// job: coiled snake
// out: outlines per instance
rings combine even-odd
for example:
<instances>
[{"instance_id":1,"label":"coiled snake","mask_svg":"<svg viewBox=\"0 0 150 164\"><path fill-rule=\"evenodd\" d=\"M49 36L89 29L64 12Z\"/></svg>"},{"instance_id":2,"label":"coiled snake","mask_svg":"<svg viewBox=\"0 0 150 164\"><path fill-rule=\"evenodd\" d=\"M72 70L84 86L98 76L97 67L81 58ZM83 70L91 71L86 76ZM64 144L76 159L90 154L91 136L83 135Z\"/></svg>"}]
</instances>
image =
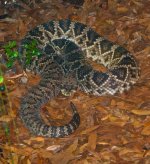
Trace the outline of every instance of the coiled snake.
<instances>
[{"instance_id":1,"label":"coiled snake","mask_svg":"<svg viewBox=\"0 0 150 164\"><path fill-rule=\"evenodd\" d=\"M68 95L78 88L86 93L100 96L101 95L109 94L113 95L118 92L122 93L124 90L128 90L132 84L136 82L139 76L139 69L134 58L126 49L107 40L85 25L78 22L73 22L67 19L67 20L52 21L39 25L30 31L28 33L21 42L19 50L21 58L21 63L28 68L41 76L41 80L38 85L31 88L21 101L20 116L26 127L34 134L47 137L63 137L72 133L80 125L80 117L73 103L71 103L71 108L73 112L73 116L71 120L68 124L61 126L50 126L45 123L44 122L40 115L40 108L49 100L57 96L60 92L65 95ZM41 57L33 58L31 64L25 65L26 58L24 44L30 44L33 39L37 40L39 49L42 53ZM97 63L103 65L107 68L107 72L95 71L87 61L88 58Z\"/></svg>"}]
</instances>

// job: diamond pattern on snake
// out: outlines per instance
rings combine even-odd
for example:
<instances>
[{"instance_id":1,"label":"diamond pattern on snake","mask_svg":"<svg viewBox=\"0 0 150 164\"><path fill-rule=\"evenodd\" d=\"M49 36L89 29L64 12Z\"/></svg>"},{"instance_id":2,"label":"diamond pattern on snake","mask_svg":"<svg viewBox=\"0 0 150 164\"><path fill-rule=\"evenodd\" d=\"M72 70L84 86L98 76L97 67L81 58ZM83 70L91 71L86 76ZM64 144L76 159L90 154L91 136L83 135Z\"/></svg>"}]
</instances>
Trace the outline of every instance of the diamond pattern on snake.
<instances>
[{"instance_id":1,"label":"diamond pattern on snake","mask_svg":"<svg viewBox=\"0 0 150 164\"><path fill-rule=\"evenodd\" d=\"M61 93L64 95L69 95L74 91L78 89L89 94L91 94L99 96L108 94L113 95L116 93L121 93L125 90L129 89L131 85L137 81L139 77L139 68L133 56L124 48L109 41L84 24L67 19L67 20L50 21L46 23L37 26L27 33L27 34L22 40L19 47L20 61L24 68L26 68L41 76L41 80L38 85L31 88L23 97L21 101L20 112L20 116L25 126L33 133L40 136L57 138L60 137L64 137L74 132L78 127L80 123L80 117L74 104L71 101L70 105L73 115L71 121L65 125L59 126L48 126L41 117L40 112L41 107L50 100L56 97ZM30 64L26 65L25 63L26 59L26 55L25 44L30 44L32 40L36 40L38 43L38 48L42 53L41 57L36 57L32 59ZM88 63L89 59L107 68L106 72L97 71Z\"/></svg>"}]
</instances>

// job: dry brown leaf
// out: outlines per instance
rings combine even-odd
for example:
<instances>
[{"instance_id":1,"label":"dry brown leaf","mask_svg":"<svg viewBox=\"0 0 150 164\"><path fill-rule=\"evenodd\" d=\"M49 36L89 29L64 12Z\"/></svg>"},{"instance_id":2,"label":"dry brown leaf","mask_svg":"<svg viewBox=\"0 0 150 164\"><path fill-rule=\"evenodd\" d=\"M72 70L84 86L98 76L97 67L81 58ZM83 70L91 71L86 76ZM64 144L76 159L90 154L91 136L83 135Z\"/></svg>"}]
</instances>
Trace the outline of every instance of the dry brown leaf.
<instances>
[{"instance_id":1,"label":"dry brown leaf","mask_svg":"<svg viewBox=\"0 0 150 164\"><path fill-rule=\"evenodd\" d=\"M18 29L20 34L20 38L21 40L23 36L24 37L27 31L27 27L25 23L24 24L23 20L19 19L18 21L18 25L19 29Z\"/></svg>"},{"instance_id":2,"label":"dry brown leaf","mask_svg":"<svg viewBox=\"0 0 150 164\"><path fill-rule=\"evenodd\" d=\"M91 132L99 128L100 126L101 125L98 125L94 126L85 130L81 132L81 135L90 133Z\"/></svg>"},{"instance_id":3,"label":"dry brown leaf","mask_svg":"<svg viewBox=\"0 0 150 164\"><path fill-rule=\"evenodd\" d=\"M133 161L138 158L140 158L144 155L143 154L139 149L135 148L122 148L124 149L120 150L119 155L121 158L127 161Z\"/></svg>"},{"instance_id":4,"label":"dry brown leaf","mask_svg":"<svg viewBox=\"0 0 150 164\"><path fill-rule=\"evenodd\" d=\"M84 159L79 161L78 160L77 164L89 164L88 160Z\"/></svg>"},{"instance_id":5,"label":"dry brown leaf","mask_svg":"<svg viewBox=\"0 0 150 164\"><path fill-rule=\"evenodd\" d=\"M43 137L31 137L30 139L31 141L44 142L45 141Z\"/></svg>"},{"instance_id":6,"label":"dry brown leaf","mask_svg":"<svg viewBox=\"0 0 150 164\"><path fill-rule=\"evenodd\" d=\"M104 152L100 152L101 159L102 158L105 162L105 163L109 162L108 163L111 161L114 161L115 160L115 156L113 155L114 154L108 151L102 151Z\"/></svg>"},{"instance_id":7,"label":"dry brown leaf","mask_svg":"<svg viewBox=\"0 0 150 164\"><path fill-rule=\"evenodd\" d=\"M60 150L61 146L59 145L54 145L47 147L46 150L53 151L54 152L58 152L56 151Z\"/></svg>"},{"instance_id":8,"label":"dry brown leaf","mask_svg":"<svg viewBox=\"0 0 150 164\"><path fill-rule=\"evenodd\" d=\"M96 110L97 110L101 111L99 112L106 111L106 107L102 106L98 105L100 106L96 106Z\"/></svg>"},{"instance_id":9,"label":"dry brown leaf","mask_svg":"<svg viewBox=\"0 0 150 164\"><path fill-rule=\"evenodd\" d=\"M132 0L133 3L140 7L143 6L142 0L141 2L137 0Z\"/></svg>"},{"instance_id":10,"label":"dry brown leaf","mask_svg":"<svg viewBox=\"0 0 150 164\"><path fill-rule=\"evenodd\" d=\"M119 13L124 13L128 12L128 8L126 7L118 7L117 10Z\"/></svg>"},{"instance_id":11,"label":"dry brown leaf","mask_svg":"<svg viewBox=\"0 0 150 164\"><path fill-rule=\"evenodd\" d=\"M135 109L131 111L133 113L137 115L150 115L150 110L146 110L140 109L142 110L138 109L140 110Z\"/></svg>"},{"instance_id":12,"label":"dry brown leaf","mask_svg":"<svg viewBox=\"0 0 150 164\"><path fill-rule=\"evenodd\" d=\"M8 151L12 152L22 155L22 154L26 156L28 156L32 154L33 150L31 147L27 147L23 146L25 147L22 146L18 148L16 145L11 146L9 145L5 145L2 147L6 150L10 150Z\"/></svg>"},{"instance_id":13,"label":"dry brown leaf","mask_svg":"<svg viewBox=\"0 0 150 164\"><path fill-rule=\"evenodd\" d=\"M75 158L75 155L72 153L77 149L78 143L78 139L76 139L71 146L68 147L70 148L68 148L62 152L58 153L53 156L52 157L51 159L54 164L56 163L56 164L61 162L62 164L66 164L71 160Z\"/></svg>"},{"instance_id":14,"label":"dry brown leaf","mask_svg":"<svg viewBox=\"0 0 150 164\"><path fill-rule=\"evenodd\" d=\"M90 134L88 138L88 148L90 148L93 152L95 150L96 146L97 137L97 133L95 132L94 132Z\"/></svg>"},{"instance_id":15,"label":"dry brown leaf","mask_svg":"<svg viewBox=\"0 0 150 164\"><path fill-rule=\"evenodd\" d=\"M107 19L106 22L107 23L111 25L114 25L115 23L113 20L109 19Z\"/></svg>"},{"instance_id":16,"label":"dry brown leaf","mask_svg":"<svg viewBox=\"0 0 150 164\"><path fill-rule=\"evenodd\" d=\"M18 164L19 158L18 154L14 153L12 153L12 159L8 159L8 163L9 163L12 164L10 163ZM12 160L13 158L13 162Z\"/></svg>"},{"instance_id":17,"label":"dry brown leaf","mask_svg":"<svg viewBox=\"0 0 150 164\"><path fill-rule=\"evenodd\" d=\"M104 141L100 141L98 142L97 143L97 144L102 145L110 145L110 143Z\"/></svg>"},{"instance_id":18,"label":"dry brown leaf","mask_svg":"<svg viewBox=\"0 0 150 164\"><path fill-rule=\"evenodd\" d=\"M46 150L42 148L34 150L33 154L34 152L34 154L38 154L39 156L45 158L49 158L53 157L53 154L51 152Z\"/></svg>"},{"instance_id":19,"label":"dry brown leaf","mask_svg":"<svg viewBox=\"0 0 150 164\"><path fill-rule=\"evenodd\" d=\"M143 123L137 119L136 119L132 117L131 116L130 120L132 123L132 124L135 128L139 128L139 127L143 126Z\"/></svg>"},{"instance_id":20,"label":"dry brown leaf","mask_svg":"<svg viewBox=\"0 0 150 164\"><path fill-rule=\"evenodd\" d=\"M33 5L38 7L35 9L25 7L23 11L16 7L10 11L9 16L13 18L6 21L0 20L0 41L4 44L11 40L20 40L28 30L36 25L52 19L72 18L71 19L84 23L93 27L99 33L103 36L113 41L116 41L133 53L141 68L141 79L130 91L113 98L108 96L97 97L93 96L89 96L80 92L76 93L73 98L77 104L78 109L81 116L80 135L78 138L79 142L71 143L77 133L62 139L52 139L36 137L31 137L18 117L16 117L19 111L20 104L19 99L27 90L24 90L30 85L35 84L39 81L34 78L30 78L28 82L23 86L18 83L17 79L13 79L16 87L9 95L13 108L15 114L13 118L17 120L17 127L10 125L10 134L7 139L4 135L4 130L0 130L0 143L5 143L0 150L6 151L8 153L3 153L6 160L2 160L2 164L9 163L8 159L11 151L16 164L18 159L21 164L40 163L48 164L51 163L70 163L74 164L79 163L91 164L108 163L135 163L150 164L150 159L149 146L143 148L144 144L150 142L149 135L150 128L149 117L149 106L147 105L143 107L141 106L144 102L148 102L150 97L150 70L150 49L149 45L150 35L150 18L149 9L150 3L149 1L135 0L128 0L125 2L114 0L108 2L108 10L104 10L103 5L101 3L108 0L87 0L84 5L78 8L69 5L65 5L60 2L60 0L45 0L46 3L41 5ZM68 101L72 100L72 96L70 99L62 97L63 101L60 101L61 98L55 99L56 105L51 101L47 105L51 106L47 108L52 118L59 118L64 117L63 111L67 109ZM94 69L103 71L107 71L106 67L99 66L88 60ZM5 145L7 145L8 139L13 145L8 146L6 150ZM15 136L16 127L21 133ZM17 136L20 139L16 145ZM23 141L26 145L20 146ZM61 105L61 110L57 110L60 105ZM8 122L10 118L5 117ZM68 116L72 117L68 111ZM3 8L2 11L0 9L0 15L3 11ZM1 54L4 52L0 49ZM35 0L31 1L35 4ZM87 111L88 108L91 112ZM1 119L4 120L5 116ZM9 116L11 115L9 110ZM90 126L94 124L96 126ZM17 75L12 77L17 77Z\"/></svg>"},{"instance_id":21,"label":"dry brown leaf","mask_svg":"<svg viewBox=\"0 0 150 164\"><path fill-rule=\"evenodd\" d=\"M11 121L15 118L15 114L13 117L8 115L4 115L0 117L0 121L7 122L7 123Z\"/></svg>"},{"instance_id":22,"label":"dry brown leaf","mask_svg":"<svg viewBox=\"0 0 150 164\"><path fill-rule=\"evenodd\" d=\"M109 116L109 120L111 121L111 125L112 124L123 127L125 125L129 118L124 116L125 117L120 118L110 115Z\"/></svg>"},{"instance_id":23,"label":"dry brown leaf","mask_svg":"<svg viewBox=\"0 0 150 164\"><path fill-rule=\"evenodd\" d=\"M9 35L8 34L7 32L0 32L0 41L3 42L5 38L5 36Z\"/></svg>"},{"instance_id":24,"label":"dry brown leaf","mask_svg":"<svg viewBox=\"0 0 150 164\"><path fill-rule=\"evenodd\" d=\"M87 148L88 144L88 143L83 144L85 145L80 146L79 151L81 153L83 153L86 148Z\"/></svg>"},{"instance_id":25,"label":"dry brown leaf","mask_svg":"<svg viewBox=\"0 0 150 164\"><path fill-rule=\"evenodd\" d=\"M150 134L150 125L149 125L145 127L144 127L141 133L143 135L149 136Z\"/></svg>"}]
</instances>

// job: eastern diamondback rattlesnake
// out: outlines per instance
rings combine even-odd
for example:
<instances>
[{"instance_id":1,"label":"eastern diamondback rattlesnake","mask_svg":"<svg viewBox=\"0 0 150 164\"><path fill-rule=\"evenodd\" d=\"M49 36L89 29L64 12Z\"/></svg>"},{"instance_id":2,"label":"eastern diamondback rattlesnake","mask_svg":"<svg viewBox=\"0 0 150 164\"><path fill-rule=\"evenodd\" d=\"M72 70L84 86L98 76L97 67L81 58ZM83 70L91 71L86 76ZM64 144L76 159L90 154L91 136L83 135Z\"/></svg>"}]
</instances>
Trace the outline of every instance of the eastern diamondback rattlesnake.
<instances>
[{"instance_id":1,"label":"eastern diamondback rattlesnake","mask_svg":"<svg viewBox=\"0 0 150 164\"><path fill-rule=\"evenodd\" d=\"M87 93L100 96L101 95L109 94L113 95L118 92L122 93L124 90L128 90L132 84L136 82L139 76L139 69L134 58L126 49L107 40L82 23L74 22L67 20L61 20L59 21L50 21L34 28L25 36L21 42L19 50L20 52L20 60L23 65L41 76L41 80L38 85L29 90L27 94L22 98L20 110L20 115L26 127L34 134L49 137L63 137L72 133L80 124L80 118L74 105L71 103L73 114L72 120L67 124L63 126L50 126L46 125L40 115L40 108L49 100L57 96L60 92L65 95L67 95L78 88ZM42 53L41 57L33 58L31 64L25 66L26 55L25 44L30 44L33 39L37 40L39 49ZM105 66L108 71L104 72L94 70L91 65L87 62L87 58L91 59L97 63Z\"/></svg>"}]
</instances>

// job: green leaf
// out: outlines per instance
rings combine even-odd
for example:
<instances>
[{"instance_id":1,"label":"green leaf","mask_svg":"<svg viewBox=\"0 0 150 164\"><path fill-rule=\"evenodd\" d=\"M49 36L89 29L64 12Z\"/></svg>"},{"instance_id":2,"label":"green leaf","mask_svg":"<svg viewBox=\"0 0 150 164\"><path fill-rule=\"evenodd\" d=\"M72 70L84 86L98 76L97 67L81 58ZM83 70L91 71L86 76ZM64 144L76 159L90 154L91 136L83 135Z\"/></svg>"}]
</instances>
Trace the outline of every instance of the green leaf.
<instances>
[{"instance_id":1,"label":"green leaf","mask_svg":"<svg viewBox=\"0 0 150 164\"><path fill-rule=\"evenodd\" d=\"M7 125L5 128L5 132L7 136L9 135L10 131L9 127Z\"/></svg>"},{"instance_id":2,"label":"green leaf","mask_svg":"<svg viewBox=\"0 0 150 164\"><path fill-rule=\"evenodd\" d=\"M10 49L16 47L17 43L16 45L16 41L11 41L3 47L6 49Z\"/></svg>"},{"instance_id":3,"label":"green leaf","mask_svg":"<svg viewBox=\"0 0 150 164\"><path fill-rule=\"evenodd\" d=\"M13 62L13 60L9 60L6 64L7 68L11 68L13 65L14 60Z\"/></svg>"},{"instance_id":4,"label":"green leaf","mask_svg":"<svg viewBox=\"0 0 150 164\"><path fill-rule=\"evenodd\" d=\"M33 39L31 43L31 44L33 47L37 46L37 40Z\"/></svg>"},{"instance_id":5,"label":"green leaf","mask_svg":"<svg viewBox=\"0 0 150 164\"><path fill-rule=\"evenodd\" d=\"M4 77L2 76L0 76L0 83L3 83L4 81Z\"/></svg>"},{"instance_id":6,"label":"green leaf","mask_svg":"<svg viewBox=\"0 0 150 164\"><path fill-rule=\"evenodd\" d=\"M17 43L16 45L16 41L11 41L9 44L10 48L12 48L16 47Z\"/></svg>"},{"instance_id":7,"label":"green leaf","mask_svg":"<svg viewBox=\"0 0 150 164\"><path fill-rule=\"evenodd\" d=\"M11 57L12 53L12 50L10 49L6 49L6 52L5 50L7 57Z\"/></svg>"},{"instance_id":8,"label":"green leaf","mask_svg":"<svg viewBox=\"0 0 150 164\"><path fill-rule=\"evenodd\" d=\"M18 57L18 51L13 51L12 54L13 57L16 58Z\"/></svg>"},{"instance_id":9,"label":"green leaf","mask_svg":"<svg viewBox=\"0 0 150 164\"><path fill-rule=\"evenodd\" d=\"M30 59L26 59L26 63L27 65L30 64L31 60Z\"/></svg>"}]
</instances>

